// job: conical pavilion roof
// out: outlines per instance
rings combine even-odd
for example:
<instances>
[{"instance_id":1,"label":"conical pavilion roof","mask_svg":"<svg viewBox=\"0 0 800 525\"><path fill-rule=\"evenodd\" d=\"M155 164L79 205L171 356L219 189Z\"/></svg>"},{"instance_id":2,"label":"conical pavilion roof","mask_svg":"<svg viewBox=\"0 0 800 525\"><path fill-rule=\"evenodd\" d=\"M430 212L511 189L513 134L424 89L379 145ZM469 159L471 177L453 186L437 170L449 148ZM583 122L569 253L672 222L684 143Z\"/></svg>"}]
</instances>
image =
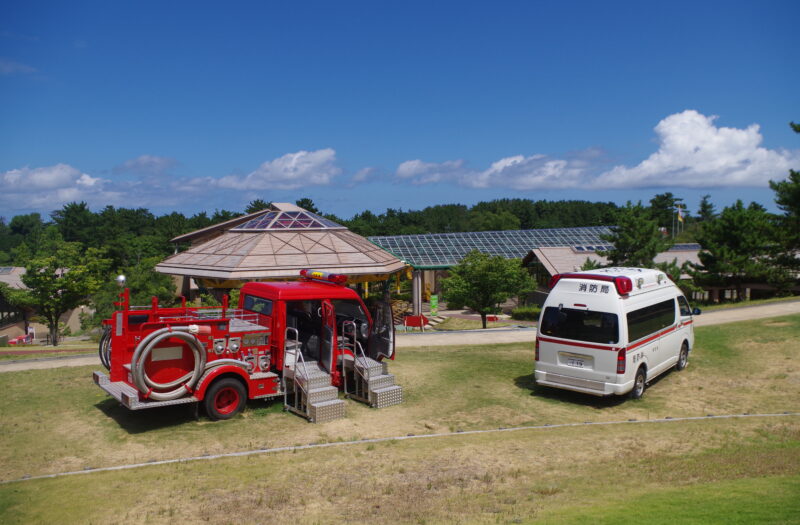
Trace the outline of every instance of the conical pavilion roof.
<instances>
[{"instance_id":1,"label":"conical pavilion roof","mask_svg":"<svg viewBox=\"0 0 800 525\"><path fill-rule=\"evenodd\" d=\"M155 267L158 272L219 281L244 281L266 279L298 279L299 270L306 268L356 276L386 276L404 268L405 264L391 254L341 225L311 212L287 203L274 203L271 208L223 224L221 229L213 228L179 237L173 240L194 239L196 243L185 251L169 257Z\"/></svg>"}]
</instances>

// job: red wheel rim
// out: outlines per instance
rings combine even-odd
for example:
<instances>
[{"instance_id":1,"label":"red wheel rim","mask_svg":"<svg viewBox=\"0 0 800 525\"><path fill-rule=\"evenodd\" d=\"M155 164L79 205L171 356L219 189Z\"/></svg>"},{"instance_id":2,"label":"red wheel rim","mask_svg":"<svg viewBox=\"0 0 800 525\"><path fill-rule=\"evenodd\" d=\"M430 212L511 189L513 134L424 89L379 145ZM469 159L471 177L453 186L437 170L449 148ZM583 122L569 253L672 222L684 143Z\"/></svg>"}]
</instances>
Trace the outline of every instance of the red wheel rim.
<instances>
[{"instance_id":1,"label":"red wheel rim","mask_svg":"<svg viewBox=\"0 0 800 525\"><path fill-rule=\"evenodd\" d=\"M227 415L235 411L239 403L240 397L239 393L236 389L228 387L223 389L218 392L215 398L215 409L221 414Z\"/></svg>"}]
</instances>

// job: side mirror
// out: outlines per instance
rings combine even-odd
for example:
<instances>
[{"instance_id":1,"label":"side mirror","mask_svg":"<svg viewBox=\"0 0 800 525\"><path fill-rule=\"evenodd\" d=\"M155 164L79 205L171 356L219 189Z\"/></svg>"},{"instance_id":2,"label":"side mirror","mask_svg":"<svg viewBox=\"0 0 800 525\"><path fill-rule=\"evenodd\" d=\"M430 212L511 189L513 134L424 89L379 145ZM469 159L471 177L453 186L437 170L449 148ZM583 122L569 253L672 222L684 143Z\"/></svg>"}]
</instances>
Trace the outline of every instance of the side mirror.
<instances>
[{"instance_id":1,"label":"side mirror","mask_svg":"<svg viewBox=\"0 0 800 525\"><path fill-rule=\"evenodd\" d=\"M700 309L695 307L692 311L692 315L699 315L701 314L701 310Z\"/></svg>"}]
</instances>

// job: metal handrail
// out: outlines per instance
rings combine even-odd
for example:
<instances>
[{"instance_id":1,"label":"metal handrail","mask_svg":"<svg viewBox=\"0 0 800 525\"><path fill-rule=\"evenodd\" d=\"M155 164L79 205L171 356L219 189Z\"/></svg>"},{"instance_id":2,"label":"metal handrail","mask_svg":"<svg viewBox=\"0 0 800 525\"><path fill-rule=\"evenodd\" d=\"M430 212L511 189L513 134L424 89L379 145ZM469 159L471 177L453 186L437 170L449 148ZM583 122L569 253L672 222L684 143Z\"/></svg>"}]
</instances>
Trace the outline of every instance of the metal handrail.
<instances>
[{"instance_id":1,"label":"metal handrail","mask_svg":"<svg viewBox=\"0 0 800 525\"><path fill-rule=\"evenodd\" d=\"M355 344L357 333L355 322L351 320L347 320L342 323L342 336L345 342L346 347L350 345L353 349L353 356L355 360ZM346 397L349 395L347 384L347 376L345 362L345 356L343 353L342 358L342 365L343 390ZM352 336L352 344L347 342L348 336ZM358 395L358 388L356 384L356 395Z\"/></svg>"},{"instance_id":2,"label":"metal handrail","mask_svg":"<svg viewBox=\"0 0 800 525\"><path fill-rule=\"evenodd\" d=\"M361 343L356 340L355 345L354 358L355 356L354 365L354 371L366 380L366 385L368 385L371 377L371 374L369 364ZM362 371L359 371L355 362L362 358ZM368 394L369 387L367 386L367 395L365 396L361 392L361 397L368 397L369 393Z\"/></svg>"},{"instance_id":3,"label":"metal handrail","mask_svg":"<svg viewBox=\"0 0 800 525\"><path fill-rule=\"evenodd\" d=\"M290 332L294 332L294 336L295 345L292 351L294 354L294 361L292 366L293 372L292 382L295 386L294 393L293 405L296 410L300 410L298 403L298 399L297 386L301 389L306 396L308 395L308 389L298 381L298 362L302 364L302 373L307 385L310 376L309 376L304 358L302 354L299 339L299 330L293 327L287 327L285 331L285 340L289 338ZM284 406L288 405L288 392L285 385L285 372L284 374ZM284 340L284 353L283 358L284 368L286 368L286 356L288 351Z\"/></svg>"}]
</instances>

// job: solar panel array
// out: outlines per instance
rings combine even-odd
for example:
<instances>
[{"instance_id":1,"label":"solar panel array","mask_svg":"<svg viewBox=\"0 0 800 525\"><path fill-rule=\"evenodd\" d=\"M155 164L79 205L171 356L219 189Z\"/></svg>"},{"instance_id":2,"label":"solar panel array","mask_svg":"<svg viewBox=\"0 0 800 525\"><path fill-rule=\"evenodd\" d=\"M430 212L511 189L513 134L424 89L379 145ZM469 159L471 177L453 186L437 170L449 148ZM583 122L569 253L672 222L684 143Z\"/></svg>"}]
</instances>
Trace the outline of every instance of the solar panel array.
<instances>
[{"instance_id":1,"label":"solar panel array","mask_svg":"<svg viewBox=\"0 0 800 525\"><path fill-rule=\"evenodd\" d=\"M456 233L385 236L368 237L370 241L415 267L448 267L457 264L472 250L477 250L490 255L499 255L509 258L522 258L535 248L543 247L606 246L607 242L602 240L599 236L611 234L611 229L606 226L590 227L539 229Z\"/></svg>"},{"instance_id":2,"label":"solar panel array","mask_svg":"<svg viewBox=\"0 0 800 525\"><path fill-rule=\"evenodd\" d=\"M11 267L0 267L0 275L5 275L10 274L13 270L15 268Z\"/></svg>"}]
</instances>

